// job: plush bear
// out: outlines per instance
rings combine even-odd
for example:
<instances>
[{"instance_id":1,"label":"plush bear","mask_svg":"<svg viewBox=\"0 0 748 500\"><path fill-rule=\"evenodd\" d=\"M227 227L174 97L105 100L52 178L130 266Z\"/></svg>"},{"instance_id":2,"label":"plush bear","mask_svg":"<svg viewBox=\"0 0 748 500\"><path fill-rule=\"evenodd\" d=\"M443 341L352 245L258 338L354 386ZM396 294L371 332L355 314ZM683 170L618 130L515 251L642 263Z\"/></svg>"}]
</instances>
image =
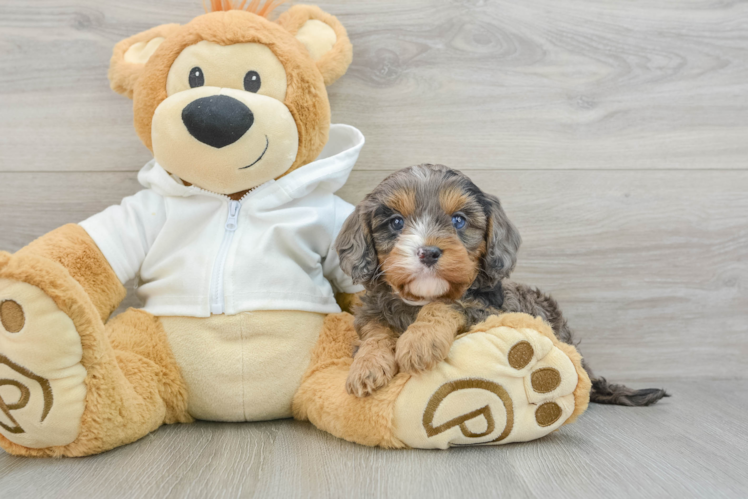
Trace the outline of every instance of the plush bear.
<instances>
[{"instance_id":1,"label":"plush bear","mask_svg":"<svg viewBox=\"0 0 748 500\"><path fill-rule=\"evenodd\" d=\"M133 99L135 131L154 157L137 175L145 189L87 220L51 231L12 255L0 252L0 446L10 453L29 456L87 456L135 441L163 425L203 420L247 422L296 416L349 441L373 446L443 448L456 444L504 443L538 438L575 419L586 408L590 384L575 348L558 342L546 323L520 313L494 317L456 340L449 358L432 371L416 376L399 374L388 386L366 399L346 394L345 381L356 336L350 315L341 311L360 290L342 270L333 243L352 207L333 194L345 182L365 141L360 131L347 125L331 125L326 87L345 73L352 59L352 47L340 21L314 6L293 6L272 23L267 17L275 4L253 0L246 6L215 0L211 11L184 25L161 25L116 44L108 73L113 90ZM143 306L109 318L126 294L123 284L136 277ZM537 387L533 375L542 367L555 368L554 384Z\"/></svg>"}]
</instances>

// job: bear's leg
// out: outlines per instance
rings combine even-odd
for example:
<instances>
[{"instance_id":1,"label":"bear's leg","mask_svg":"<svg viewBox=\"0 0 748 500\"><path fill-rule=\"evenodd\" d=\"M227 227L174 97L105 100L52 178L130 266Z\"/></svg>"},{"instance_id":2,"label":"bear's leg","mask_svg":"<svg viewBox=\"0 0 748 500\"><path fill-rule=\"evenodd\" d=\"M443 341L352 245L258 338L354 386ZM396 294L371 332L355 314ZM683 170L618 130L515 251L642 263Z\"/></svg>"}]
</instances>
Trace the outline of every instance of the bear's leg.
<instances>
[{"instance_id":1,"label":"bear's leg","mask_svg":"<svg viewBox=\"0 0 748 500\"><path fill-rule=\"evenodd\" d=\"M187 387L173 354L160 319L142 310L130 308L106 324L106 332L116 355L119 367L125 376L129 385L135 393L135 399L144 411L139 412L143 425L133 425L129 436L124 439L137 440L152 430L145 430L153 425L157 427L163 424L188 423L193 421L187 410Z\"/></svg>"},{"instance_id":2,"label":"bear's leg","mask_svg":"<svg viewBox=\"0 0 748 500\"><path fill-rule=\"evenodd\" d=\"M63 266L37 256L0 254L0 422L0 446L11 454L30 456L84 456L99 453L136 440L167 422L191 420L185 412L184 387L158 320L139 311L129 310L105 326L100 311L81 285Z\"/></svg>"},{"instance_id":3,"label":"bear's leg","mask_svg":"<svg viewBox=\"0 0 748 500\"><path fill-rule=\"evenodd\" d=\"M349 314L330 315L312 357L312 361L294 401L294 413L297 418L309 420L316 426L344 439L366 445L386 447L445 448L458 445L499 444L537 439L576 419L586 409L589 399L590 381L581 364L581 357L574 348L557 340L549 326L541 320L525 314L514 313L491 317L455 341L447 358L433 369L414 376L399 374L384 388L369 397L359 398L345 393L345 382L351 359L351 346L356 337Z\"/></svg>"},{"instance_id":4,"label":"bear's leg","mask_svg":"<svg viewBox=\"0 0 748 500\"><path fill-rule=\"evenodd\" d=\"M401 448L406 446L395 435L393 424L393 414L396 399L411 376L404 374L396 375L388 385L368 397L360 398L347 393L345 386L352 359L352 348L357 335L353 326L353 316L347 313L327 315L318 341L312 353L309 367L294 398L293 405L294 417L300 420L308 420L317 427L341 438L361 444L389 448Z\"/></svg>"}]
</instances>

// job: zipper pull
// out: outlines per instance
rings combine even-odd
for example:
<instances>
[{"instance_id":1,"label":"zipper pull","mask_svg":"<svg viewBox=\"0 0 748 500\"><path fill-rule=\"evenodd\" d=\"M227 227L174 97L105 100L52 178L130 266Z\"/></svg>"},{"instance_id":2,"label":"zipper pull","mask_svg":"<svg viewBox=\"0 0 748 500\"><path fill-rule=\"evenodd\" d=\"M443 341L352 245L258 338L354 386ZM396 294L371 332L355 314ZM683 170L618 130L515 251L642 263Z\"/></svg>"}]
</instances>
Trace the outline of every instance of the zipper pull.
<instances>
[{"instance_id":1,"label":"zipper pull","mask_svg":"<svg viewBox=\"0 0 748 500\"><path fill-rule=\"evenodd\" d=\"M238 216L241 206L241 202L232 200L229 205L229 211L225 226L226 231L235 231L238 226Z\"/></svg>"}]
</instances>

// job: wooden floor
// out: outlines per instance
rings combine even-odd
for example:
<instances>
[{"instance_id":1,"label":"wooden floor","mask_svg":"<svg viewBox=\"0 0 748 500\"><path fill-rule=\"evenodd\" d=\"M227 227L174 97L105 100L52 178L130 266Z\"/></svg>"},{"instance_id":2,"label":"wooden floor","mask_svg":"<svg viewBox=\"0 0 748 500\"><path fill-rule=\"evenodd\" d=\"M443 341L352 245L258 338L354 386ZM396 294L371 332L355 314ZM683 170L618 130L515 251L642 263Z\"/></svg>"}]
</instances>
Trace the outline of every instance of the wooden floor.
<instances>
[{"instance_id":1,"label":"wooden floor","mask_svg":"<svg viewBox=\"0 0 748 500\"><path fill-rule=\"evenodd\" d=\"M635 409L595 405L580 421L536 442L495 447L466 448L443 451L369 449L334 438L306 423L287 421L238 424L201 423L166 427L132 445L86 459L29 459L0 455L0 497L107 497L126 496L149 497L460 497L745 497L748 492L748 423L748 380L717 381L693 381L667 381L674 396L656 407Z\"/></svg>"},{"instance_id":2,"label":"wooden floor","mask_svg":"<svg viewBox=\"0 0 748 500\"><path fill-rule=\"evenodd\" d=\"M396 452L368 449L342 442L295 421L226 425L204 423L162 429L136 444L96 457L78 460L26 460L0 453L0 496L367 496L699 496L748 496L748 376L748 2L708 0L331 0L318 3L345 23L355 48L350 73L329 89L334 121L358 126L368 141L342 196L355 203L389 172L417 162L443 163L466 171L481 188L498 195L525 239L514 278L550 290L562 305L592 367L612 379L668 387L675 397L648 409L594 407L579 422L539 442L495 448ZM150 157L133 130L131 102L109 90L106 75L112 47L118 40L161 23L185 22L201 12L200 0L33 0L0 0L0 249L14 251L62 223L77 222L139 190L135 173Z\"/></svg>"}]
</instances>

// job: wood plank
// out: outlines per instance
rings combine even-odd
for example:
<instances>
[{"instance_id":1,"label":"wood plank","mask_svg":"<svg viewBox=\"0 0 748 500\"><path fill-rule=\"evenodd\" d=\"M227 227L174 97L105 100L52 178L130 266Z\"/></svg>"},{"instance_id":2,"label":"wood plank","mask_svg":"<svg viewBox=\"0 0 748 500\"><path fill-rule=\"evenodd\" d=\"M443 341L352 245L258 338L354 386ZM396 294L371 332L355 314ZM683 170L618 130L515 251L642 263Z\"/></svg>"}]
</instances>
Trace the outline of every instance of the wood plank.
<instances>
[{"instance_id":1,"label":"wood plank","mask_svg":"<svg viewBox=\"0 0 748 500\"><path fill-rule=\"evenodd\" d=\"M745 450L748 444L745 415L748 410L748 381L707 381L694 379L669 381L676 396L653 407L637 409L594 405L578 422L536 442L494 447L466 448L441 451L370 449L333 438L308 424L291 421L237 424L199 422L191 425L168 426L131 445L98 456L81 459L25 459L0 453L0 489L5 497L293 497L479 498L490 497L657 497L745 497L748 493Z\"/></svg>"},{"instance_id":2,"label":"wood plank","mask_svg":"<svg viewBox=\"0 0 748 500\"><path fill-rule=\"evenodd\" d=\"M745 377L745 360L748 355L748 292L743 284L748 281L748 171L714 173L701 171L680 172L470 171L473 180L487 191L500 196L508 214L525 238L514 279L554 293L582 342L581 349L598 373L609 377L649 378L687 374L711 377ZM67 222L78 222L139 189L133 174L125 173L0 174L0 211L3 215L0 248L13 251L40 235ZM356 171L340 194L349 201L359 202L388 172ZM132 295L126 305L138 305Z\"/></svg>"},{"instance_id":3,"label":"wood plank","mask_svg":"<svg viewBox=\"0 0 748 500\"><path fill-rule=\"evenodd\" d=\"M414 163L437 162L473 169L745 169L748 148L748 3L674 0L617 2L613 0L515 1L510 0L445 2L436 0L358 2L337 0L318 2L347 26L354 44L354 61L348 75L330 88L334 120L355 125L365 133L369 144L361 156L360 169L391 170ZM131 103L110 91L105 77L112 48L120 39L164 22L185 22L201 12L199 0L100 2L92 0L23 2L0 0L0 163L0 171L135 171L150 158L148 152L139 142L132 127Z\"/></svg>"}]
</instances>

